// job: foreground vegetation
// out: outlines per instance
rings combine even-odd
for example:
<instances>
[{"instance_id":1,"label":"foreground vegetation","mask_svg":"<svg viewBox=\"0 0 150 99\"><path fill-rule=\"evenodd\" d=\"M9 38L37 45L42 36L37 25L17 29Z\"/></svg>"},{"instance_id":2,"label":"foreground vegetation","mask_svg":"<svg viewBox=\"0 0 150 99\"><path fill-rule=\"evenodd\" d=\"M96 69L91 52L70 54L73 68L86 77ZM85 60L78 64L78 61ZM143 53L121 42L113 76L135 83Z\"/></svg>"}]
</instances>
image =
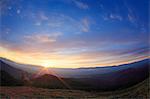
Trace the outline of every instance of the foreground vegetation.
<instances>
[{"instance_id":1,"label":"foreground vegetation","mask_svg":"<svg viewBox=\"0 0 150 99\"><path fill-rule=\"evenodd\" d=\"M59 99L63 99L61 98L68 99L92 99L116 99L121 98L133 99L148 99L150 98L149 87L149 81L148 79L132 87L126 89L113 91L109 92L103 92L85 91L77 90L69 89L71 90L63 89L46 89L42 88L28 87L24 86L20 87L6 87L8 86L2 87L0 89L0 99L13 99L11 98L17 99L15 98L24 99L52 99L50 98Z\"/></svg>"}]
</instances>

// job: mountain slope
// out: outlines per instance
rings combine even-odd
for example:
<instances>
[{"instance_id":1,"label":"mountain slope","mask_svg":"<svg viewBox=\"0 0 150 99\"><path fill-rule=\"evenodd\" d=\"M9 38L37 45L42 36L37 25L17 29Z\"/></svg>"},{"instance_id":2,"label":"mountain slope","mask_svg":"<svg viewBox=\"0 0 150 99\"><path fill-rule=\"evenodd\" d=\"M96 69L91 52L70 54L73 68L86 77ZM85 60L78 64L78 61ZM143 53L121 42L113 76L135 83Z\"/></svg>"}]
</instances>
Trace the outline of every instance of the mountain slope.
<instances>
[{"instance_id":1,"label":"mountain slope","mask_svg":"<svg viewBox=\"0 0 150 99\"><path fill-rule=\"evenodd\" d=\"M0 86L14 86L23 85L23 84L20 80L16 79L13 77L8 73L4 71L1 71L0 69Z\"/></svg>"},{"instance_id":2,"label":"mountain slope","mask_svg":"<svg viewBox=\"0 0 150 99\"><path fill-rule=\"evenodd\" d=\"M20 69L16 68L15 68L0 60L0 70L4 71L8 73L12 76L17 79L20 79L23 73L24 73L26 72Z\"/></svg>"},{"instance_id":3,"label":"mountain slope","mask_svg":"<svg viewBox=\"0 0 150 99\"><path fill-rule=\"evenodd\" d=\"M145 61L146 60L142 61L136 63L125 65L129 67L127 68L124 66L120 66L124 69L120 69L120 67L118 67L120 70L116 71L103 74L91 75L83 76L86 78L81 78L77 79L80 80L82 82L86 82L90 85L93 86L94 89L109 90L114 90L126 88L136 84L148 78L149 76L149 64L147 60Z\"/></svg>"},{"instance_id":4,"label":"mountain slope","mask_svg":"<svg viewBox=\"0 0 150 99\"><path fill-rule=\"evenodd\" d=\"M65 88L66 87L61 81L60 79L59 81L59 78L53 75L49 74L45 74L43 75L32 79L32 85L37 87L50 88Z\"/></svg>"}]
</instances>

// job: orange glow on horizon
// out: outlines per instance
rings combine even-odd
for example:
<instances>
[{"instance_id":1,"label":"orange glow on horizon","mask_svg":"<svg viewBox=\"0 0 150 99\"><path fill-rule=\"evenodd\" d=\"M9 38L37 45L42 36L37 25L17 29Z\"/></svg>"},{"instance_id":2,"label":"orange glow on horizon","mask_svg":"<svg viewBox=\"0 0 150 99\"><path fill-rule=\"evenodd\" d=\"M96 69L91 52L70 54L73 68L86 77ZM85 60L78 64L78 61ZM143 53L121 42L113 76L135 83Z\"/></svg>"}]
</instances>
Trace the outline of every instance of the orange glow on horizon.
<instances>
[{"instance_id":1,"label":"orange glow on horizon","mask_svg":"<svg viewBox=\"0 0 150 99\"><path fill-rule=\"evenodd\" d=\"M90 59L86 57L82 57L82 55L67 56L67 55L54 54L40 53L36 54L23 52L11 51L5 48L0 47L0 57L6 58L16 62L18 63L27 64L42 66L48 68L48 67L61 68L72 68L89 67L106 66L110 66L124 64L130 63L141 60L148 58L148 56L139 56L141 57L136 56L126 57L121 59L120 57L115 59L113 59L110 61L99 61L93 62L96 60L92 58ZM105 58L103 55L102 58Z\"/></svg>"}]
</instances>

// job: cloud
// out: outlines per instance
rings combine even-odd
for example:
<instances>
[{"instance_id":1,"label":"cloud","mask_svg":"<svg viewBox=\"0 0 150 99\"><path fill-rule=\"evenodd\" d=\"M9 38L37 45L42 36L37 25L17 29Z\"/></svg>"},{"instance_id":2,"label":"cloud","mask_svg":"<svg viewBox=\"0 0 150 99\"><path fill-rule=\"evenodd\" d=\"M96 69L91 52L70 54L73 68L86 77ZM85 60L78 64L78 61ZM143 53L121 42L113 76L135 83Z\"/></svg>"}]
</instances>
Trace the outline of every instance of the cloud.
<instances>
[{"instance_id":1,"label":"cloud","mask_svg":"<svg viewBox=\"0 0 150 99\"><path fill-rule=\"evenodd\" d=\"M9 14L8 13L8 10L11 10L9 8L11 7L8 7L14 3L10 0L0 0L0 9L1 13L0 11L0 16L5 15Z\"/></svg>"},{"instance_id":2,"label":"cloud","mask_svg":"<svg viewBox=\"0 0 150 99\"><path fill-rule=\"evenodd\" d=\"M128 19L131 23L136 24L136 17L133 12L131 8L130 7L126 5L128 11L127 16Z\"/></svg>"},{"instance_id":3,"label":"cloud","mask_svg":"<svg viewBox=\"0 0 150 99\"><path fill-rule=\"evenodd\" d=\"M58 37L62 35L62 33L58 32L54 33L48 34L39 33L34 35L30 35L24 36L24 37L26 41L31 41L29 42L36 43L34 42L39 43L50 43L55 42Z\"/></svg>"},{"instance_id":4,"label":"cloud","mask_svg":"<svg viewBox=\"0 0 150 99\"><path fill-rule=\"evenodd\" d=\"M128 19L131 23L136 24L136 19L134 15L130 13L128 13Z\"/></svg>"},{"instance_id":5,"label":"cloud","mask_svg":"<svg viewBox=\"0 0 150 99\"><path fill-rule=\"evenodd\" d=\"M20 11L21 6L20 8L21 4L20 6L21 0L12 0L14 1L10 0L0 0L0 9L1 13L0 11L0 16L5 15L11 15L11 13L9 11L13 9L14 5L16 8L16 13L19 14L20 14L21 10Z\"/></svg>"},{"instance_id":6,"label":"cloud","mask_svg":"<svg viewBox=\"0 0 150 99\"><path fill-rule=\"evenodd\" d=\"M136 14L135 15L136 10L135 12L134 9L124 0L124 6L126 7L127 11L127 17L128 21L137 27L138 23L137 25L137 19L138 21Z\"/></svg>"},{"instance_id":7,"label":"cloud","mask_svg":"<svg viewBox=\"0 0 150 99\"><path fill-rule=\"evenodd\" d=\"M122 19L122 17L120 15L114 14L111 13L109 17L110 19L117 20L121 21Z\"/></svg>"},{"instance_id":8,"label":"cloud","mask_svg":"<svg viewBox=\"0 0 150 99\"><path fill-rule=\"evenodd\" d=\"M104 9L104 5L102 4L99 5L101 9Z\"/></svg>"},{"instance_id":9,"label":"cloud","mask_svg":"<svg viewBox=\"0 0 150 99\"><path fill-rule=\"evenodd\" d=\"M90 25L91 21L92 21L94 20L89 20L86 15L84 18L82 18L78 19L74 18L71 16L61 13L53 12L49 13L45 13L41 11L36 12L38 13L33 12L29 12L29 16L28 17L35 26L43 26L41 27L42 29L44 24L44 28L45 27L52 30L59 30L64 32L67 33L71 32L73 34L80 34L84 32L88 32L90 28Z\"/></svg>"},{"instance_id":10,"label":"cloud","mask_svg":"<svg viewBox=\"0 0 150 99\"><path fill-rule=\"evenodd\" d=\"M19 10L18 8L16 12L18 13L16 14L18 14L22 13L21 12L20 8Z\"/></svg>"},{"instance_id":11,"label":"cloud","mask_svg":"<svg viewBox=\"0 0 150 99\"><path fill-rule=\"evenodd\" d=\"M36 13L30 13L31 19L32 17L35 22L35 25L40 26L44 21L48 21L50 19L48 17L44 12L40 11Z\"/></svg>"},{"instance_id":12,"label":"cloud","mask_svg":"<svg viewBox=\"0 0 150 99\"><path fill-rule=\"evenodd\" d=\"M54 28L59 27L62 25L62 22L59 22L55 21L57 22L51 21L49 21L47 25L50 27Z\"/></svg>"},{"instance_id":13,"label":"cloud","mask_svg":"<svg viewBox=\"0 0 150 99\"><path fill-rule=\"evenodd\" d=\"M15 53L15 52L18 54L8 54L8 56L10 55L20 57L18 58L22 57L22 60L26 58L28 60L34 60L36 61L29 64L38 62L40 65L39 61L43 60L52 61L60 64L58 65L53 65L57 67L62 66L62 65L66 67L65 65L70 66L76 67L91 66L101 66L112 65L121 64L125 62L134 61L138 59L142 59L146 58L148 54L148 50L144 47L138 47L134 48L134 46L130 43L129 42L126 47L125 42L119 42L119 44L116 44L116 42L111 43L111 41L104 44L98 44L106 41L101 40L97 41L80 39L73 38L75 39L69 38L71 39L65 39L65 41L62 40L58 42L56 42L57 38L63 34L59 33L53 33L47 34L37 33L39 34L26 36L24 40L31 44L31 45L21 43L19 46L9 42L10 43L1 43L3 44L2 46L0 42L0 47L2 47L8 50L10 51L8 52ZM131 44L130 47L128 44ZM1 51L3 52L2 55L5 51ZM4 53L7 55L8 51L7 53ZM113 48L111 47L114 46Z\"/></svg>"},{"instance_id":14,"label":"cloud","mask_svg":"<svg viewBox=\"0 0 150 99\"><path fill-rule=\"evenodd\" d=\"M89 30L90 24L88 19L87 18L83 18L85 19L82 19L82 31L85 32L89 32Z\"/></svg>"},{"instance_id":15,"label":"cloud","mask_svg":"<svg viewBox=\"0 0 150 99\"><path fill-rule=\"evenodd\" d=\"M83 9L88 9L89 7L87 4L82 2L78 0L73 0L73 2L78 8Z\"/></svg>"},{"instance_id":16,"label":"cloud","mask_svg":"<svg viewBox=\"0 0 150 99\"><path fill-rule=\"evenodd\" d=\"M48 17L43 13L45 12L40 12L39 14L39 18L42 20L48 20Z\"/></svg>"},{"instance_id":17,"label":"cloud","mask_svg":"<svg viewBox=\"0 0 150 99\"><path fill-rule=\"evenodd\" d=\"M7 27L8 28L2 28L1 33L2 31L1 37L2 35L3 34L9 34L13 31L11 29Z\"/></svg>"},{"instance_id":18,"label":"cloud","mask_svg":"<svg viewBox=\"0 0 150 99\"><path fill-rule=\"evenodd\" d=\"M13 51L9 49L4 48L0 46L0 50L2 50L2 52L0 52L0 56L6 57L7 58L12 59L18 62L29 64L41 65L46 62L46 63L48 62L50 66L59 67L70 67L74 68L79 67L87 67L104 66L108 66L122 64L144 59L148 57L143 56L139 56L132 54L131 55L125 54L126 55L117 54L111 51L109 52L94 51L90 52L79 53L70 55L66 55L66 54L63 55L59 53L48 52L50 53L42 52L35 52L31 53L19 52ZM69 50L67 49L66 51L68 52Z\"/></svg>"},{"instance_id":19,"label":"cloud","mask_svg":"<svg viewBox=\"0 0 150 99\"><path fill-rule=\"evenodd\" d=\"M129 48L128 50L124 49L121 50L116 48L117 49L111 50L113 49L105 50L88 50L84 52L80 53L81 58L79 62L81 64L90 64L95 65L96 63L98 67L98 65L107 64L111 65L120 64L124 64L122 63L133 61L140 60L144 59L148 57L148 49L144 47L139 47L141 48Z\"/></svg>"},{"instance_id":20,"label":"cloud","mask_svg":"<svg viewBox=\"0 0 150 99\"><path fill-rule=\"evenodd\" d=\"M41 22L36 22L35 24L36 26L40 26L41 24Z\"/></svg>"},{"instance_id":21,"label":"cloud","mask_svg":"<svg viewBox=\"0 0 150 99\"><path fill-rule=\"evenodd\" d=\"M122 21L123 19L124 18L120 15L115 13L111 13L109 14L103 15L102 17L105 21L110 20L115 20Z\"/></svg>"}]
</instances>

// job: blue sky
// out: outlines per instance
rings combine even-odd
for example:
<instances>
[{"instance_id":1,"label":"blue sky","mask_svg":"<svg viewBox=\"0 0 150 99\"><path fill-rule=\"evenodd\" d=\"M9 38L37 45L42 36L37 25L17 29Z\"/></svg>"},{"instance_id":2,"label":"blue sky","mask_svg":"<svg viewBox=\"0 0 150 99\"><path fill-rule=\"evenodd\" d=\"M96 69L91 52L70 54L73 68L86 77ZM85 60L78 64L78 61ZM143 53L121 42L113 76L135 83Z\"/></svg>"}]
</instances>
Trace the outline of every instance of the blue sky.
<instances>
[{"instance_id":1,"label":"blue sky","mask_svg":"<svg viewBox=\"0 0 150 99\"><path fill-rule=\"evenodd\" d=\"M80 67L105 66L122 64L144 59L148 57L148 33L149 35L148 26L149 21L148 18L148 0L0 0L1 14L1 28L0 49L1 51L0 56L11 59L18 62L39 65L47 64L56 67L69 67L73 68ZM21 59L18 57L22 57Z\"/></svg>"}]
</instances>

